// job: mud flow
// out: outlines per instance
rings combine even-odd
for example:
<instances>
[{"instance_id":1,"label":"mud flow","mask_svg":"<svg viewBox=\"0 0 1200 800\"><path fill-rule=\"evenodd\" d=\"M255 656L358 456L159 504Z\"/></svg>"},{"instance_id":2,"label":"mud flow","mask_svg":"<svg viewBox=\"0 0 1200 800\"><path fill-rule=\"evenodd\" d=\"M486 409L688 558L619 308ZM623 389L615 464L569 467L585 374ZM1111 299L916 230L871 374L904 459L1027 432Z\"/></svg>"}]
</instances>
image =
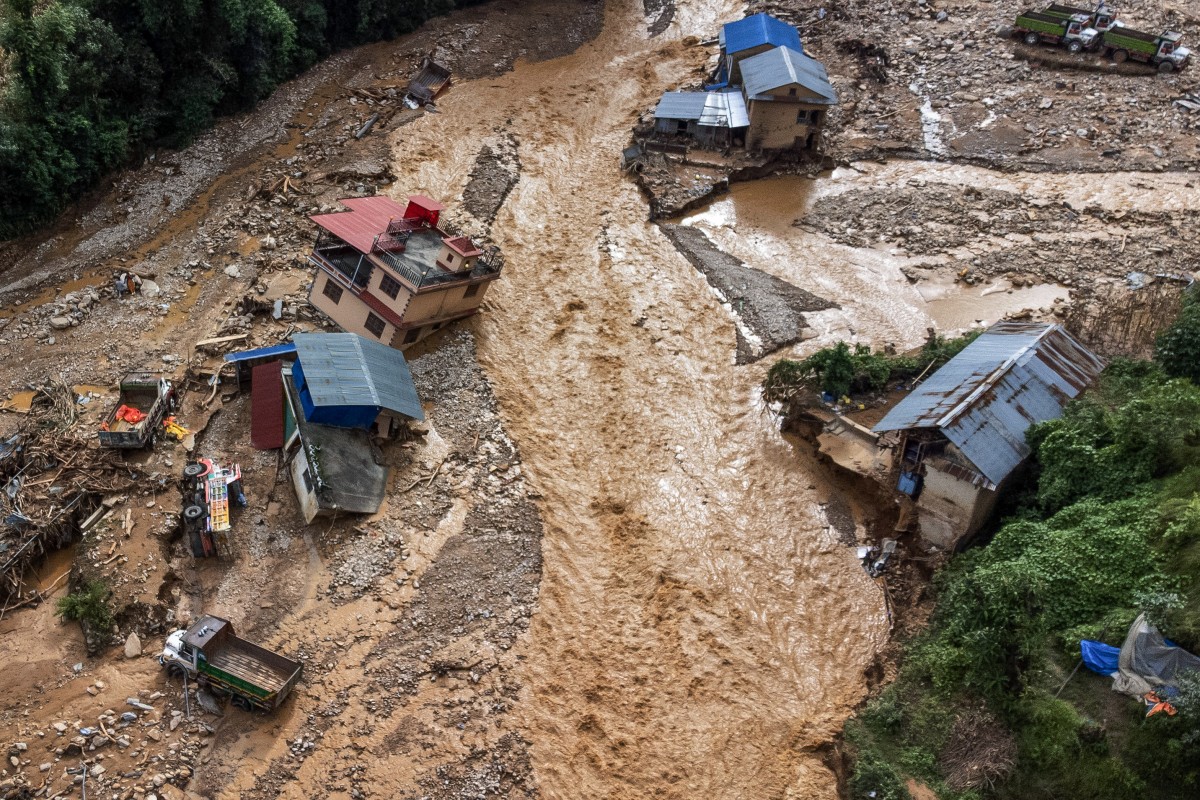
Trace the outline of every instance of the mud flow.
<instances>
[{"instance_id":1,"label":"mud flow","mask_svg":"<svg viewBox=\"0 0 1200 800\"><path fill-rule=\"evenodd\" d=\"M500 246L508 264L477 319L431 338L407 355L428 416L428 432L385 453L393 469L386 504L375 517L305 526L275 454L249 448L249 401L194 384L180 416L204 431L201 446L243 466L250 505L241 515L236 559L197 565L169 540L154 543L172 570L164 601L181 618L212 612L231 618L242 635L304 661L305 681L270 718L234 712L177 724L181 689L166 683L151 656L162 640L146 641L142 660L83 659L77 628L56 621L49 603L5 617L0 625L0 692L5 730L34 748L22 770L68 797L74 778L55 754L54 722L89 724L127 696L159 694L128 750L106 750L112 781L180 787L202 797L835 798L839 780L824 758L859 701L890 628L884 595L853 557L863 511L853 489L831 477L802 442L784 438L758 390L769 364L843 339L906 348L922 343L930 326L949 333L1017 314L1057 320L1089 279L1124 284L1129 270L1193 263L1199 195L1185 175L1168 173L1024 174L924 161L849 163L815 177L784 176L742 184L663 228L647 221L648 203L617 162L635 123L666 89L701 80L715 49L697 44L744 11L737 2L608 2L597 35L569 55L475 71L438 99L437 109L373 133L362 146L389 164L324 184L306 175L302 198L263 199L261 170L249 164L203 197L210 211L165 229L194 236L193 253L152 236L164 294L152 317L132 318L133 302L36 339L37 285L0 331L22 356L6 367L11 405L38 372L106 384L136 358L112 343L124 336L165 365L188 362L195 342L224 330L242 293L301 300L307 283L308 214L365 184L398 199L417 192L446 202L453 223ZM294 131L262 153L262 167L313 149L355 156L351 136L308 119L303 149ZM758 288L791 298L792 331L764 339ZM257 346L321 324L299 316L238 323ZM469 49L510 6L485 6L451 30ZM404 39L372 48L365 83L393 81L388 53L417 46ZM729 268L716 277L679 250L700 235ZM185 454L173 449L146 456L145 469L174 479ZM343 94L333 83L292 104L303 110ZM360 126L362 109L338 106L336 121L348 132ZM737 283L737 270L752 270L770 279ZM0 434L12 431L16 414L0 416ZM167 501L131 493L134 506ZM258 251L269 234L279 250Z\"/></svg>"}]
</instances>

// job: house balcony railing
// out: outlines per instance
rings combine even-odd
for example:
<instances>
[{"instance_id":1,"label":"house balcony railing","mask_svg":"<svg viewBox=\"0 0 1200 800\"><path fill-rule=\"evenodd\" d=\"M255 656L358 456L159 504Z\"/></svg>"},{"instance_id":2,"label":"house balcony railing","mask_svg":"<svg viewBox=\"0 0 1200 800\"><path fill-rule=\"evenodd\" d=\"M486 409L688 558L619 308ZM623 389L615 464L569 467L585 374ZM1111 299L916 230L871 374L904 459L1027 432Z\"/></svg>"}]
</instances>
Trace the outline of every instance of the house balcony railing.
<instances>
[{"instance_id":1,"label":"house balcony railing","mask_svg":"<svg viewBox=\"0 0 1200 800\"><path fill-rule=\"evenodd\" d=\"M338 278L350 288L362 289L367 286L375 265L362 254L355 251L346 252L340 248L316 249L310 254L310 260Z\"/></svg>"},{"instance_id":2,"label":"house balcony railing","mask_svg":"<svg viewBox=\"0 0 1200 800\"><path fill-rule=\"evenodd\" d=\"M496 247L489 247L476 261L471 270L457 272L446 270L432 263L422 268L417 268L398 257L392 251L373 246L371 255L399 275L418 291L424 288L470 281L499 273L503 267L503 256Z\"/></svg>"}]
</instances>

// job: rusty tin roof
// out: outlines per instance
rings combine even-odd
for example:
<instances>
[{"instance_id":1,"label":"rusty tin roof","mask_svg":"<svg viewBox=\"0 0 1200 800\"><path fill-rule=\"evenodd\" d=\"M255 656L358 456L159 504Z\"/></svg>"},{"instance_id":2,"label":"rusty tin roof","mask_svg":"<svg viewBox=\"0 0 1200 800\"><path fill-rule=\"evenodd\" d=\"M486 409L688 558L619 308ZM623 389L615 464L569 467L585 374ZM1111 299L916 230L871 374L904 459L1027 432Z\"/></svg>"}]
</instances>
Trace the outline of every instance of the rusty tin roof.
<instances>
[{"instance_id":1,"label":"rusty tin roof","mask_svg":"<svg viewBox=\"0 0 1200 800\"><path fill-rule=\"evenodd\" d=\"M1060 417L1063 406L1096 380L1105 363L1066 332L1060 325L1020 322L1000 322L989 329L900 402L872 429L876 432L932 428L942 431L991 483L998 484L1030 453L1024 434L1031 424Z\"/></svg>"}]
</instances>

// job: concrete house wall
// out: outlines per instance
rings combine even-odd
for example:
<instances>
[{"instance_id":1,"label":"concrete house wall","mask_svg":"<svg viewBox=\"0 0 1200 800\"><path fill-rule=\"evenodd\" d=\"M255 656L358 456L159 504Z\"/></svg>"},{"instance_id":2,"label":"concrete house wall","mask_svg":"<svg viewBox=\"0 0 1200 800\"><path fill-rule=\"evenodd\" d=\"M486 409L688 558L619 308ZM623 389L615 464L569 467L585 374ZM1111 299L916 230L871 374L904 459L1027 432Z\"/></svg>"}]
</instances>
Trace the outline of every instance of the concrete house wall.
<instances>
[{"instance_id":1,"label":"concrete house wall","mask_svg":"<svg viewBox=\"0 0 1200 800\"><path fill-rule=\"evenodd\" d=\"M783 149L816 147L821 129L825 121L829 105L805 101L817 96L798 84L792 84L770 93L771 100L750 99L748 106L750 125L747 136L747 145L753 149ZM794 90L797 94L791 95L788 90Z\"/></svg>"},{"instance_id":2,"label":"concrete house wall","mask_svg":"<svg viewBox=\"0 0 1200 800\"><path fill-rule=\"evenodd\" d=\"M396 327L380 314L374 311L360 298L322 270L317 270L316 276L309 294L309 300L312 305L324 313L345 331L387 343L391 342L396 333ZM384 329L381 335L368 330L366 324L369 312L384 320ZM342 294L336 303L324 293L327 283L342 287ZM406 298L407 289L402 288L399 297ZM391 300L385 296L380 299ZM373 274L372 281L377 281ZM377 269L376 274L382 271Z\"/></svg>"}]
</instances>

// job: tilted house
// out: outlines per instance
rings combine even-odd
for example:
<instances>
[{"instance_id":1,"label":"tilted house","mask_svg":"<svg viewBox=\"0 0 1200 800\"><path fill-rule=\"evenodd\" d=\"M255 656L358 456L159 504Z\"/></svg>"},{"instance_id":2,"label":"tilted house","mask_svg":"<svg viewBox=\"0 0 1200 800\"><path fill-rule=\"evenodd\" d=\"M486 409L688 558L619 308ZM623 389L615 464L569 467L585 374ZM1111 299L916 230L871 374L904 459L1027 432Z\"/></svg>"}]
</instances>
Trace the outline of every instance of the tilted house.
<instances>
[{"instance_id":1,"label":"tilted house","mask_svg":"<svg viewBox=\"0 0 1200 800\"><path fill-rule=\"evenodd\" d=\"M292 348L276 347L238 353L232 361L261 361L253 367L251 442L258 449L282 449L306 521L339 513L375 513L383 501L388 471L377 459L373 437L390 438L411 420L423 420L424 413L402 352L354 334L295 334Z\"/></svg>"},{"instance_id":2,"label":"tilted house","mask_svg":"<svg viewBox=\"0 0 1200 800\"><path fill-rule=\"evenodd\" d=\"M413 343L452 322L477 313L489 285L499 277L504 263L496 248L482 249L469 238L451 232L439 218L444 206L421 195L412 195L405 207L385 196L344 199L340 202L351 210L309 217L321 230L309 261L318 268L308 296L311 303L345 330L399 348Z\"/></svg>"},{"instance_id":3,"label":"tilted house","mask_svg":"<svg viewBox=\"0 0 1200 800\"><path fill-rule=\"evenodd\" d=\"M801 37L795 27L766 13L758 13L724 25L719 33L720 59L719 78L731 85L739 85L742 79L741 61L778 47L788 47L797 51L802 50Z\"/></svg>"},{"instance_id":4,"label":"tilted house","mask_svg":"<svg viewBox=\"0 0 1200 800\"><path fill-rule=\"evenodd\" d=\"M950 549L984 525L996 502L1030 452L1025 433L1032 424L1060 417L1064 406L1097 379L1105 364L1058 325L1003 321L991 327L888 412L873 429L876 434L899 433L895 449L898 474L896 489L917 501L922 536L930 543Z\"/></svg>"},{"instance_id":5,"label":"tilted house","mask_svg":"<svg viewBox=\"0 0 1200 800\"><path fill-rule=\"evenodd\" d=\"M812 149L818 146L821 129L825 123L829 108L837 103L837 95L829 81L825 67L822 63L791 47L778 47L747 59L741 63L744 91L748 108L749 126L746 141L747 148L758 150Z\"/></svg>"}]
</instances>

